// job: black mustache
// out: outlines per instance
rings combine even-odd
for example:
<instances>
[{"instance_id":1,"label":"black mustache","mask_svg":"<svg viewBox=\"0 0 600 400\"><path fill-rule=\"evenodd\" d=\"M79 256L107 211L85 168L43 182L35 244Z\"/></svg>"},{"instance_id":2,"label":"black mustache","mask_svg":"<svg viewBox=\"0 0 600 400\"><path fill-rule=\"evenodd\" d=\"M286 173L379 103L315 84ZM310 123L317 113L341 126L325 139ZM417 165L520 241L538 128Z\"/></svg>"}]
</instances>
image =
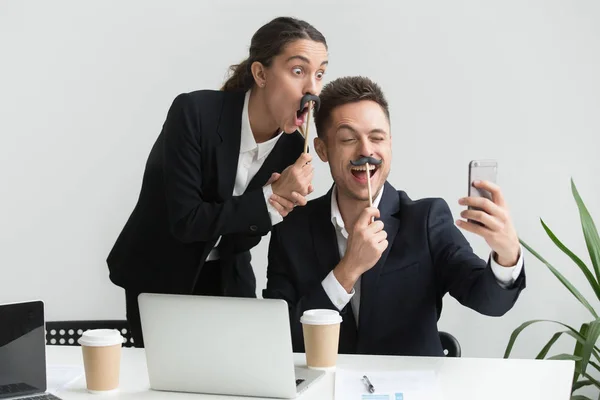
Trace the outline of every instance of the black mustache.
<instances>
[{"instance_id":1,"label":"black mustache","mask_svg":"<svg viewBox=\"0 0 600 400\"><path fill-rule=\"evenodd\" d=\"M372 157L363 157L355 161L351 160L350 163L354 166L359 166L367 164L367 163L371 165L379 165L383 162L382 161Z\"/></svg>"},{"instance_id":2,"label":"black mustache","mask_svg":"<svg viewBox=\"0 0 600 400\"><path fill-rule=\"evenodd\" d=\"M309 101L313 101L314 103L314 108L318 111L320 107L321 102L319 97L315 95L309 94L305 94L301 99L299 111L302 111L306 105Z\"/></svg>"}]
</instances>

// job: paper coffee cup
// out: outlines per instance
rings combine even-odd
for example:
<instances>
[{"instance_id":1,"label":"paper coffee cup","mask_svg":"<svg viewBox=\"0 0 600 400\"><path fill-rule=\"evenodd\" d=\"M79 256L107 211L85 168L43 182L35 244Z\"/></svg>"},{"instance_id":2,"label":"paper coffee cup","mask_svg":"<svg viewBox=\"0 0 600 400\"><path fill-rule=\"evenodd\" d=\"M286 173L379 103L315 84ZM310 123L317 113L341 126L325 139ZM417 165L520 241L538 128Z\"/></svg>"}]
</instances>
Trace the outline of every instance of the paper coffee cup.
<instances>
[{"instance_id":1,"label":"paper coffee cup","mask_svg":"<svg viewBox=\"0 0 600 400\"><path fill-rule=\"evenodd\" d=\"M105 393L117 390L119 385L120 365L122 344L124 340L118 330L108 329L86 330L78 340L82 348L83 357L87 388L90 393Z\"/></svg>"},{"instance_id":2,"label":"paper coffee cup","mask_svg":"<svg viewBox=\"0 0 600 400\"><path fill-rule=\"evenodd\" d=\"M337 361L340 327L342 318L337 311L326 309L305 310L300 320L302 324L306 357L307 367L313 369L329 370L335 368Z\"/></svg>"}]
</instances>

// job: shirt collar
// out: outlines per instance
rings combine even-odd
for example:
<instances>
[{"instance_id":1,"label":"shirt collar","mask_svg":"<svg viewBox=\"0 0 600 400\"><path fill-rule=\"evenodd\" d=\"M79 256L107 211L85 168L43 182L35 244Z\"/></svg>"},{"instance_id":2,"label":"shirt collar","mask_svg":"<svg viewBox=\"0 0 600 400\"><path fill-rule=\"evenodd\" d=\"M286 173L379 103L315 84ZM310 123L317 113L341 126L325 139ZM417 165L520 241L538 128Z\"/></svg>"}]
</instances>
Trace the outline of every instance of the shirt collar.
<instances>
[{"instance_id":1,"label":"shirt collar","mask_svg":"<svg viewBox=\"0 0 600 400\"><path fill-rule=\"evenodd\" d=\"M335 184L332 190L331 201L331 221L336 229L339 229L345 232L345 225L340 212L337 201L337 187ZM378 208L380 203L385 186L384 184L381 189L379 193L373 202L373 207Z\"/></svg>"},{"instance_id":2,"label":"shirt collar","mask_svg":"<svg viewBox=\"0 0 600 400\"><path fill-rule=\"evenodd\" d=\"M263 143L257 144L254 138L249 119L248 106L251 90L248 90L245 95L244 105L243 107L241 125L241 133L240 154L252 151L257 149L257 155L256 159L259 160L269 154L276 144L282 135L283 131L271 139Z\"/></svg>"}]
</instances>

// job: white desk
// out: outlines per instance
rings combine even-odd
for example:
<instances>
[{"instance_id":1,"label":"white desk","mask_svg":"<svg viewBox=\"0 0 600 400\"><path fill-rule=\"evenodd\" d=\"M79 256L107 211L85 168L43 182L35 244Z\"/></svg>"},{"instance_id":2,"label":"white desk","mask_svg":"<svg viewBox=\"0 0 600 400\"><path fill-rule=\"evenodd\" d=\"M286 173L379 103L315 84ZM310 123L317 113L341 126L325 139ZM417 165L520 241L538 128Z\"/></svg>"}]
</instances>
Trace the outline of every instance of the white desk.
<instances>
[{"instance_id":1,"label":"white desk","mask_svg":"<svg viewBox=\"0 0 600 400\"><path fill-rule=\"evenodd\" d=\"M446 400L515 400L519 399L536 400L566 400L570 398L570 389L574 366L572 361L500 359L452 358L405 357L361 356L340 355L338 366L347 369L378 370L398 370L435 369ZM63 400L121 399L222 399L233 400L241 397L150 391L144 350L124 348L121 366L121 376L120 389L118 393L107 395L99 395L89 394L85 388L85 377L80 379L58 393ZM49 365L58 364L83 365L80 347L66 346L47 346L47 361ZM329 373L300 396L298 400L328 400L334 398L334 373ZM296 365L305 365L304 354L295 354Z\"/></svg>"}]
</instances>

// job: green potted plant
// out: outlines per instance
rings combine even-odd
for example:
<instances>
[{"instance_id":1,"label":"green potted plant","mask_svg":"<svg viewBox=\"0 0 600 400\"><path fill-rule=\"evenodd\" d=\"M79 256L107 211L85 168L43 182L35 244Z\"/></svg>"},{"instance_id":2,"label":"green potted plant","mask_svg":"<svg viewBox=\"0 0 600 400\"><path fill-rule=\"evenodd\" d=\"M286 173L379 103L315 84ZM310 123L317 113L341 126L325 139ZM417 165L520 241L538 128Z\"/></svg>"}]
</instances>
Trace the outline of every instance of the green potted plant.
<instances>
[{"instance_id":1,"label":"green potted plant","mask_svg":"<svg viewBox=\"0 0 600 400\"><path fill-rule=\"evenodd\" d=\"M574 360L575 368L572 387L572 400L590 399L587 396L573 394L582 387L593 385L600 390L600 381L592 377L590 373L592 369L600 373L600 349L596 346L600 333L600 319L597 312L576 287L545 259L522 240L520 241L524 248L542 262L591 314L591 319L583 324L577 329L558 321L546 320L531 320L523 323L513 331L505 351L504 358L509 357L518 336L523 330L532 325L541 322L548 322L557 324L562 328L554 334L537 355L536 359L551 359ZM585 276L598 300L600 300L600 239L595 225L592 218L578 192L573 180L571 178L571 187L573 196L578 207L584 237L593 269L588 267L583 261L562 243L544 222L540 219L543 228L553 243L571 259L579 268ZM575 340L575 346L572 354L559 354L546 357L554 344L562 335L567 335Z\"/></svg>"}]
</instances>

